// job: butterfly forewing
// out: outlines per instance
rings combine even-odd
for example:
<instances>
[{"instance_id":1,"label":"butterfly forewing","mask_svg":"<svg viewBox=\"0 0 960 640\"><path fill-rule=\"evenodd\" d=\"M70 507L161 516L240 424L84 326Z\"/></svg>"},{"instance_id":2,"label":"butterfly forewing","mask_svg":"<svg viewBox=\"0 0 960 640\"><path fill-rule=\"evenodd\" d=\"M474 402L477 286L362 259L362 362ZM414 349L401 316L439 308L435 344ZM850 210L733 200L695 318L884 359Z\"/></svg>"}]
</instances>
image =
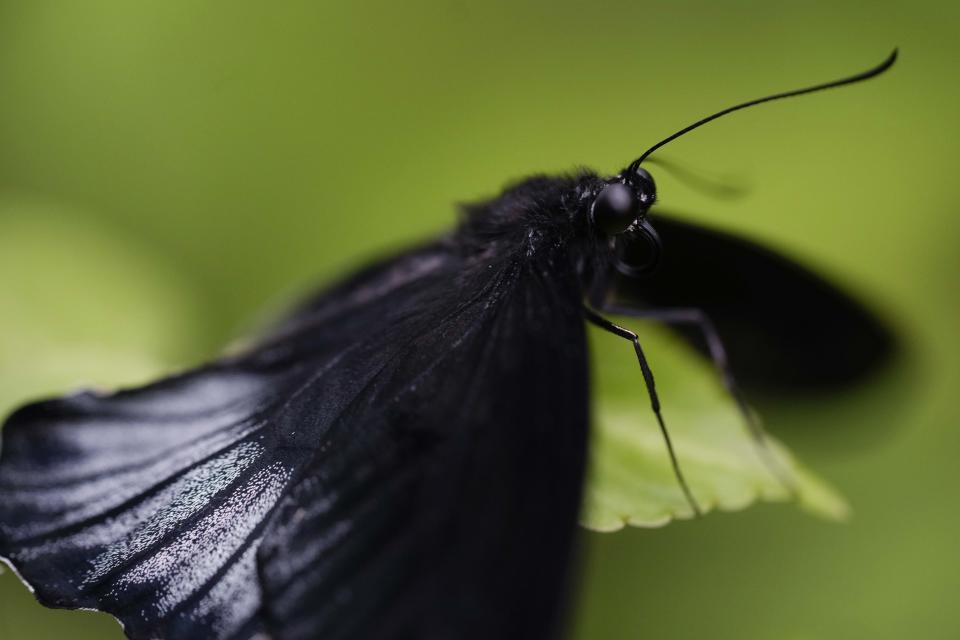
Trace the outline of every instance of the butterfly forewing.
<instances>
[{"instance_id":1,"label":"butterfly forewing","mask_svg":"<svg viewBox=\"0 0 960 640\"><path fill-rule=\"evenodd\" d=\"M556 620L579 499L587 419L586 359L577 281L569 267L557 269L548 253L479 261L460 256L454 244L440 243L380 264L311 301L250 351L144 388L103 396L87 393L31 405L13 415L4 428L0 475L0 554L13 564L46 605L103 609L119 618L131 638L246 638L265 631L278 638L543 637Z\"/></svg>"},{"instance_id":2,"label":"butterfly forewing","mask_svg":"<svg viewBox=\"0 0 960 640\"><path fill-rule=\"evenodd\" d=\"M349 439L334 435L332 441L349 440L349 456L332 449L318 459L286 499L270 538L261 550L268 610L281 638L393 638L545 638L556 618L579 499L585 447L586 385L582 320L578 308L554 293L557 281L548 286L527 266L513 265L492 283L496 304L474 303L410 344L400 366L371 385L362 401L334 427L363 435Z\"/></svg>"}]
</instances>

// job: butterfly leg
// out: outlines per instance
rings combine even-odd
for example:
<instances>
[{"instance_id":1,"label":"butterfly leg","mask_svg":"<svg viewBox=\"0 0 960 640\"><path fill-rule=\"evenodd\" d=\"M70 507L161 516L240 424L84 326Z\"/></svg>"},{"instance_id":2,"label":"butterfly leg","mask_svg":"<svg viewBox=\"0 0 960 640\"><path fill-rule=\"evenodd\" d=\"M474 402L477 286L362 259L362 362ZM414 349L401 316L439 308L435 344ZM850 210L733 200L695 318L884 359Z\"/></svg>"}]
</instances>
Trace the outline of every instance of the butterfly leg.
<instances>
[{"instance_id":1,"label":"butterfly leg","mask_svg":"<svg viewBox=\"0 0 960 640\"><path fill-rule=\"evenodd\" d=\"M719 373L724 386L736 403L759 454L765 465L784 487L792 494L796 495L796 488L792 477L773 454L768 444L767 436L755 413L749 407L731 371L726 349L713 323L705 312L697 308L638 309L613 305L606 305L603 310L612 314L657 321L672 325L692 325L700 330L706 343L710 357Z\"/></svg>"},{"instance_id":2,"label":"butterfly leg","mask_svg":"<svg viewBox=\"0 0 960 640\"><path fill-rule=\"evenodd\" d=\"M585 305L584 310L586 319L593 324L613 334L632 342L642 373L653 411L658 422L669 456L675 476L681 488L695 515L700 516L702 512L691 491L683 475L662 415L660 403L656 390L654 377L641 346L637 334L614 323L601 316Z\"/></svg>"}]
</instances>

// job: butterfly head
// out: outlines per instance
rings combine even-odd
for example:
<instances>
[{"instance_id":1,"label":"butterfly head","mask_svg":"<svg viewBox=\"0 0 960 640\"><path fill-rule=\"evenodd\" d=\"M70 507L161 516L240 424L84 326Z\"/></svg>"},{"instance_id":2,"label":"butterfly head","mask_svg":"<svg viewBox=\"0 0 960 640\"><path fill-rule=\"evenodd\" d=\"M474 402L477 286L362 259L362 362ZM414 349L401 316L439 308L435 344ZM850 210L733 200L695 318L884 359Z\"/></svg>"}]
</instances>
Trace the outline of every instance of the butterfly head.
<instances>
[{"instance_id":1,"label":"butterfly head","mask_svg":"<svg viewBox=\"0 0 960 640\"><path fill-rule=\"evenodd\" d=\"M658 264L660 253L660 238L647 219L647 213L656 200L656 185L651 175L642 168L637 167L626 170L605 183L594 196L590 209L590 221L595 228L610 238L610 245L616 268L625 275L638 276L651 272Z\"/></svg>"}]
</instances>

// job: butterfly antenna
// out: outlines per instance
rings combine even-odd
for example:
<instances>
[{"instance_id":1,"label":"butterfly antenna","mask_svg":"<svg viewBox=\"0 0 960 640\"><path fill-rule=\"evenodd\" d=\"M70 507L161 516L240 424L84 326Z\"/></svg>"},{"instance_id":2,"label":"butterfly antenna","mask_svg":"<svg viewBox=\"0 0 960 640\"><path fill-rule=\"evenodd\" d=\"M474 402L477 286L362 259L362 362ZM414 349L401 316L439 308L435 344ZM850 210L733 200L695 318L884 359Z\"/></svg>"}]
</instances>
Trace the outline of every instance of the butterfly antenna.
<instances>
[{"instance_id":1,"label":"butterfly antenna","mask_svg":"<svg viewBox=\"0 0 960 640\"><path fill-rule=\"evenodd\" d=\"M669 136L651 147L629 165L626 171L633 172L654 152L667 144L693 130L721 117L736 111L760 104L786 98L817 92L823 90L855 83L869 79L879 75L891 67L897 59L899 49L894 49L887 59L880 64L864 72L845 78L801 89L780 93L738 104L715 113L699 120Z\"/></svg>"}]
</instances>

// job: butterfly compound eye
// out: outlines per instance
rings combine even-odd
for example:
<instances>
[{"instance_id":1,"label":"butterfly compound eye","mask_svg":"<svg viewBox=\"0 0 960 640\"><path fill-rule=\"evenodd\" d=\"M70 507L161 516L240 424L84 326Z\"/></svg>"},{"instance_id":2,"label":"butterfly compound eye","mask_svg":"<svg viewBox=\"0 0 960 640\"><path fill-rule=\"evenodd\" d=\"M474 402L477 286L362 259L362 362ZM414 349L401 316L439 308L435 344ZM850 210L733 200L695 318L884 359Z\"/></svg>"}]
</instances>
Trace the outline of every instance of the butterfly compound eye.
<instances>
[{"instance_id":1,"label":"butterfly compound eye","mask_svg":"<svg viewBox=\"0 0 960 640\"><path fill-rule=\"evenodd\" d=\"M597 196L592 206L592 216L594 224L608 235L615 235L625 231L636 218L640 208L640 204L636 196L631 188L621 183L613 183L606 186Z\"/></svg>"},{"instance_id":2,"label":"butterfly compound eye","mask_svg":"<svg viewBox=\"0 0 960 640\"><path fill-rule=\"evenodd\" d=\"M653 204L656 197L656 186L653 178L649 172L642 168L638 167L635 172L636 174L632 180L636 189L642 206L647 207Z\"/></svg>"}]
</instances>

